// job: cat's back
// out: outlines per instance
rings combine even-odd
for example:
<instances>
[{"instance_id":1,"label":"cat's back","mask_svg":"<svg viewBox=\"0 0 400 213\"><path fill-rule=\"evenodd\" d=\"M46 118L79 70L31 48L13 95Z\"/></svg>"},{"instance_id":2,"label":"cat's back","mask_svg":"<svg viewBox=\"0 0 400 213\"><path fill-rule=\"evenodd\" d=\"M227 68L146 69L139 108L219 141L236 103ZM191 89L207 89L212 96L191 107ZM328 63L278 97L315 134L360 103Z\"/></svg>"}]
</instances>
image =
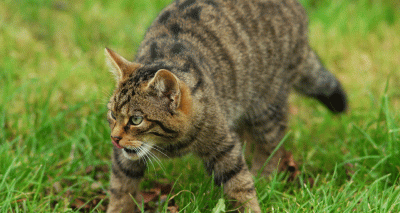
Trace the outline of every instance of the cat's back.
<instances>
[{"instance_id":1,"label":"cat's back","mask_svg":"<svg viewBox=\"0 0 400 213\"><path fill-rule=\"evenodd\" d=\"M293 0L177 0L163 10L150 27L139 49L136 61L145 64L160 64L160 66L177 66L182 68L174 72L186 81L193 90L197 90L205 85L212 86L216 95L224 100L236 100L233 102L245 102L250 97L256 99L259 94L266 96L273 96L279 86L294 74L288 69L299 61L304 47L307 43L307 20L304 9L297 1Z\"/></svg>"}]
</instances>

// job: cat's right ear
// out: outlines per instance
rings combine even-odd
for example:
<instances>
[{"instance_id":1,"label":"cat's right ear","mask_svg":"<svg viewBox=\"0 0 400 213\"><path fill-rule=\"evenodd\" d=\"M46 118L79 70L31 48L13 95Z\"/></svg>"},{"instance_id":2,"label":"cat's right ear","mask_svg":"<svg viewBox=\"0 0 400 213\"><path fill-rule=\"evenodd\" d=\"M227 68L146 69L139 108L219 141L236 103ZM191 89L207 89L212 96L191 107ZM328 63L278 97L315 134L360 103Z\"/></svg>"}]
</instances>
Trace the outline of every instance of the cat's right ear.
<instances>
[{"instance_id":1,"label":"cat's right ear","mask_svg":"<svg viewBox=\"0 0 400 213\"><path fill-rule=\"evenodd\" d=\"M127 60L110 49L109 48L105 48L106 61L109 67L110 67L110 71L113 73L116 78L117 84L124 81L130 76L138 69L143 65L135 63L134 63Z\"/></svg>"}]
</instances>

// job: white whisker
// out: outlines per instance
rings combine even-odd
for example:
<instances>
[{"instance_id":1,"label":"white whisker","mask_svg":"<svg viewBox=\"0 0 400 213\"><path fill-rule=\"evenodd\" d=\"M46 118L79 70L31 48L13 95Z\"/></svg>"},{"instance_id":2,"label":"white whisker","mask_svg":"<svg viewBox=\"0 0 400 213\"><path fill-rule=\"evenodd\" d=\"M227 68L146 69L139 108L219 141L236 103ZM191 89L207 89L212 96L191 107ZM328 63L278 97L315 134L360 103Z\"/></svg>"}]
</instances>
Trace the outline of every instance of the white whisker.
<instances>
[{"instance_id":1,"label":"white whisker","mask_svg":"<svg viewBox=\"0 0 400 213\"><path fill-rule=\"evenodd\" d=\"M165 172L166 174L165 169L162 163L158 157L153 153L150 151L153 147L154 150L154 144L153 146L146 144L145 145L148 149L149 147L149 150L148 155L154 159L159 165L164 173L165 175Z\"/></svg>"},{"instance_id":2,"label":"white whisker","mask_svg":"<svg viewBox=\"0 0 400 213\"><path fill-rule=\"evenodd\" d=\"M154 164L151 159L149 155L151 153L149 151L145 153L144 157L148 159L150 162L153 168L154 171L155 169L155 168Z\"/></svg>"},{"instance_id":3,"label":"white whisker","mask_svg":"<svg viewBox=\"0 0 400 213\"><path fill-rule=\"evenodd\" d=\"M155 159L159 164L162 168L163 169L164 169L162 164L159 158L153 153L149 152L149 155Z\"/></svg>"},{"instance_id":4,"label":"white whisker","mask_svg":"<svg viewBox=\"0 0 400 213\"><path fill-rule=\"evenodd\" d=\"M156 145L153 145L152 149L156 150L157 151L162 154L168 158L170 157L168 156L163 152L161 150L162 148Z\"/></svg>"},{"instance_id":5,"label":"white whisker","mask_svg":"<svg viewBox=\"0 0 400 213\"><path fill-rule=\"evenodd\" d=\"M146 165L148 165L148 162L146 158L144 156L143 158L143 153L142 153L140 148L139 147L137 151L136 149L136 152L138 156L139 159L143 159Z\"/></svg>"},{"instance_id":6,"label":"white whisker","mask_svg":"<svg viewBox=\"0 0 400 213\"><path fill-rule=\"evenodd\" d=\"M155 171L155 167L154 164L148 155L150 152L150 150L145 146L140 146L139 148L138 146L139 152L137 152L138 154L139 159L142 158L146 161L146 165L150 165L148 163L149 161ZM145 145L145 143L141 144L144 145Z\"/></svg>"}]
</instances>

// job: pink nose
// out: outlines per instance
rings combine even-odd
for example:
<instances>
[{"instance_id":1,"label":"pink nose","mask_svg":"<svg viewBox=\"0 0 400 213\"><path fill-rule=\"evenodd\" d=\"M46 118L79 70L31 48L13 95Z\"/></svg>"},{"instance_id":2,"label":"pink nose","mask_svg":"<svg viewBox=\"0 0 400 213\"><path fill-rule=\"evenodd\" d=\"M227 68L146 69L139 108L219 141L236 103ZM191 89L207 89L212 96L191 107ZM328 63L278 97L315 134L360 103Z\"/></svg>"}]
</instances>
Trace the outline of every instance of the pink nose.
<instances>
[{"instance_id":1,"label":"pink nose","mask_svg":"<svg viewBox=\"0 0 400 213\"><path fill-rule=\"evenodd\" d=\"M118 148L122 149L123 147L119 145L119 141L123 138L116 136L111 136L112 142L114 145L115 146Z\"/></svg>"}]
</instances>

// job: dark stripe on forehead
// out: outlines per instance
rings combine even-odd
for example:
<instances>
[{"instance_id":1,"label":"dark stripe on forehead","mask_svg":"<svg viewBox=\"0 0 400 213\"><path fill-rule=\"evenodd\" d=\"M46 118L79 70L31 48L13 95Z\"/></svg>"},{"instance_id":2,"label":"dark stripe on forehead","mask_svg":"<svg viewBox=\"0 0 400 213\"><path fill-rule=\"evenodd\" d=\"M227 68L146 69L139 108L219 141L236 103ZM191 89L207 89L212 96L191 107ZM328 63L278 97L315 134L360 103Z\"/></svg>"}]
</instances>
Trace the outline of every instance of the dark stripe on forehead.
<instances>
[{"instance_id":1,"label":"dark stripe on forehead","mask_svg":"<svg viewBox=\"0 0 400 213\"><path fill-rule=\"evenodd\" d=\"M120 93L121 93L122 96L126 95L126 94L128 90L129 89L125 88L123 89L122 89Z\"/></svg>"},{"instance_id":2,"label":"dark stripe on forehead","mask_svg":"<svg viewBox=\"0 0 400 213\"><path fill-rule=\"evenodd\" d=\"M176 43L172 46L171 51L171 53L176 55L180 53L185 49L184 45L183 45L180 43Z\"/></svg>"},{"instance_id":3,"label":"dark stripe on forehead","mask_svg":"<svg viewBox=\"0 0 400 213\"><path fill-rule=\"evenodd\" d=\"M150 66L147 66L143 67L136 71L135 76L132 78L128 80L128 81L136 87L142 83L142 82L147 81L154 77L157 71L161 69L164 69L171 70L171 67L166 65L162 63L157 63L159 64L154 64Z\"/></svg>"},{"instance_id":4,"label":"dark stripe on forehead","mask_svg":"<svg viewBox=\"0 0 400 213\"><path fill-rule=\"evenodd\" d=\"M117 103L116 106L117 104L116 110L117 108L117 111L121 110L123 107L131 101L131 95L129 94L127 95L126 95L120 98Z\"/></svg>"},{"instance_id":5,"label":"dark stripe on forehead","mask_svg":"<svg viewBox=\"0 0 400 213\"><path fill-rule=\"evenodd\" d=\"M187 0L180 5L179 6L178 8L181 10L185 9L185 8L190 6L196 2L196 0Z\"/></svg>"},{"instance_id":6,"label":"dark stripe on forehead","mask_svg":"<svg viewBox=\"0 0 400 213\"><path fill-rule=\"evenodd\" d=\"M153 69L147 70L149 69L143 69L145 70L141 70L137 71L136 75L132 78L132 83L136 86L140 85L143 82L149 80L154 77L158 69Z\"/></svg>"},{"instance_id":7,"label":"dark stripe on forehead","mask_svg":"<svg viewBox=\"0 0 400 213\"><path fill-rule=\"evenodd\" d=\"M167 12L162 13L159 18L159 22L163 24L165 24L168 20L171 14L171 12L169 11L165 11Z\"/></svg>"},{"instance_id":8,"label":"dark stripe on forehead","mask_svg":"<svg viewBox=\"0 0 400 213\"><path fill-rule=\"evenodd\" d=\"M206 1L205 2L205 3L212 6L216 8L217 6L218 8L218 4L212 0L208 0Z\"/></svg>"},{"instance_id":9,"label":"dark stripe on forehead","mask_svg":"<svg viewBox=\"0 0 400 213\"><path fill-rule=\"evenodd\" d=\"M189 10L189 12L184 16L187 17L192 18L194 20L199 21L200 19L200 13L202 8L200 7L196 7L194 8Z\"/></svg>"},{"instance_id":10,"label":"dark stripe on forehead","mask_svg":"<svg viewBox=\"0 0 400 213\"><path fill-rule=\"evenodd\" d=\"M175 23L173 24L171 24L169 28L169 29L171 32L173 36L178 37L178 36L182 29L181 28L179 25L180 24Z\"/></svg>"},{"instance_id":11,"label":"dark stripe on forehead","mask_svg":"<svg viewBox=\"0 0 400 213\"><path fill-rule=\"evenodd\" d=\"M157 44L158 43L154 42L150 45L150 56L152 60L156 59L158 56L158 49Z\"/></svg>"}]
</instances>

